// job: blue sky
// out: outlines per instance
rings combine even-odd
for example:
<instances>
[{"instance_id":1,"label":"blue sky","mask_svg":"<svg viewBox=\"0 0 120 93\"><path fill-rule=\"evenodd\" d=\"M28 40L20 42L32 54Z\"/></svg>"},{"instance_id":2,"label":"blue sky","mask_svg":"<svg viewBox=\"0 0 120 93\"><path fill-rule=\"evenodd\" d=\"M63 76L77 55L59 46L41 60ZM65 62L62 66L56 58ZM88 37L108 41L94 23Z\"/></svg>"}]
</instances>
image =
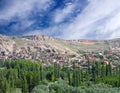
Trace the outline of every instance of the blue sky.
<instances>
[{"instance_id":1,"label":"blue sky","mask_svg":"<svg viewBox=\"0 0 120 93\"><path fill-rule=\"evenodd\" d=\"M120 36L120 5L119 0L0 0L0 34L9 35L27 35L40 34L45 35L52 36L64 39L104 39L119 38Z\"/></svg>"}]
</instances>

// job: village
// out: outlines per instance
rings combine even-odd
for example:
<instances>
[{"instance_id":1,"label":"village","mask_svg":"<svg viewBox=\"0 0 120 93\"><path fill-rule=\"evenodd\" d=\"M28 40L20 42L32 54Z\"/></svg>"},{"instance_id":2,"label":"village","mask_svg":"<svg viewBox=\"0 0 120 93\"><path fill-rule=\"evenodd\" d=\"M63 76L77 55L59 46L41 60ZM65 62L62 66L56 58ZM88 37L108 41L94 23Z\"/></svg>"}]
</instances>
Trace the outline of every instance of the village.
<instances>
[{"instance_id":1,"label":"village","mask_svg":"<svg viewBox=\"0 0 120 93\"><path fill-rule=\"evenodd\" d=\"M61 53L59 52L54 48L50 45L46 43L40 43L45 41L46 37L42 36L34 36L33 38L27 37L27 39L31 39L33 41L41 41L39 42L29 42L24 44L26 45L19 47L16 46L15 41L3 39L1 37L0 42L0 59L5 59L3 60L12 59L23 59L30 60L34 62L36 61L41 62L42 62L45 67L50 65L56 62L63 66L67 65L72 66L72 62L76 61L78 66L86 67L88 64L88 60L90 64L95 61L99 62L102 61L107 64L110 62L110 63L114 64L113 66L113 68L115 64L120 64L119 62L120 58L120 51L114 51L114 52L106 50L100 52L96 52L86 51L79 52L76 54L70 54L66 51L64 51ZM119 49L119 45L117 43L117 46L112 50ZM47 37L47 39L54 40L53 38ZM85 43L90 43L87 41L85 41ZM84 42L82 41L81 41L82 43ZM68 42L70 42L69 40Z\"/></svg>"}]
</instances>

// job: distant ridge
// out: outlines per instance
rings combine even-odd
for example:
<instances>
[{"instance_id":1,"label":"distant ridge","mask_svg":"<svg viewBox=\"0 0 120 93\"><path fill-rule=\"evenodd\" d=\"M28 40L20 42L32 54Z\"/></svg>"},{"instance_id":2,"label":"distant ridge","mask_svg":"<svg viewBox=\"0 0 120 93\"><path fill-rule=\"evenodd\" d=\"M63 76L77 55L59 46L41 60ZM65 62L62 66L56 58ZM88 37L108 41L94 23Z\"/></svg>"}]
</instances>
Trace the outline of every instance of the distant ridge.
<instances>
[{"instance_id":1,"label":"distant ridge","mask_svg":"<svg viewBox=\"0 0 120 93\"><path fill-rule=\"evenodd\" d=\"M78 55L78 52L81 51L98 52L104 52L105 50L115 52L120 52L120 39L104 40L89 40L85 39L73 40L65 40L48 36L41 35L37 35L19 36L10 36L0 35L0 58L4 57L9 58L21 58L30 59L30 60L34 59L34 56L36 57L35 60L40 59L41 55L45 57L46 59L48 56L48 60L52 55L62 54L69 55L73 54Z\"/></svg>"}]
</instances>

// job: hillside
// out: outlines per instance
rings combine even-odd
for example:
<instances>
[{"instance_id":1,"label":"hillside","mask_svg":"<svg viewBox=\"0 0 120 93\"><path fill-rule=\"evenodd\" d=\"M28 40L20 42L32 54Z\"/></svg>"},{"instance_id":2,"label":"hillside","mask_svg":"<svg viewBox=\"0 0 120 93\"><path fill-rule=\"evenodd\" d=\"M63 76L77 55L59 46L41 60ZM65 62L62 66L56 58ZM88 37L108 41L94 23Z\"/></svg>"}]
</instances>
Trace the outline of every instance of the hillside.
<instances>
[{"instance_id":1,"label":"hillside","mask_svg":"<svg viewBox=\"0 0 120 93\"><path fill-rule=\"evenodd\" d=\"M120 70L120 39L104 40L64 40L56 38L45 36L38 35L26 36L16 36L12 37L0 35L0 73L1 78L0 83L1 87L0 88L0 93L67 93L81 93L89 93L87 92L96 93L109 93L119 93L120 83L120 74L119 76Z\"/></svg>"},{"instance_id":2,"label":"hillside","mask_svg":"<svg viewBox=\"0 0 120 93\"><path fill-rule=\"evenodd\" d=\"M120 51L120 39L106 40L64 40L56 38L40 35L22 36L16 36L12 37L0 35L0 58L6 58L4 59L11 58L11 59L18 58L34 60L42 60L49 59L53 58L58 56L56 55L63 55L78 54L78 51L84 51L95 52L95 51L99 52L103 52L104 50L108 50L113 52L117 52Z\"/></svg>"}]
</instances>

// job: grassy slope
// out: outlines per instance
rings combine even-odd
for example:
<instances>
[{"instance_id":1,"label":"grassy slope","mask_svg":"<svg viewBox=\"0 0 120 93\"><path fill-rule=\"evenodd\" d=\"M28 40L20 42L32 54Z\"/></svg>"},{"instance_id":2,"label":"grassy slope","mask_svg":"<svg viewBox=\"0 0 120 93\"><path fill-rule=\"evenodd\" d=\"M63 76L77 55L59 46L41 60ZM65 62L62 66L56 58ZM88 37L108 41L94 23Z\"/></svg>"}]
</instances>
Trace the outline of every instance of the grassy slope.
<instances>
[{"instance_id":1,"label":"grassy slope","mask_svg":"<svg viewBox=\"0 0 120 93\"><path fill-rule=\"evenodd\" d=\"M6 39L10 39L14 40L15 41L17 46L25 46L26 43L39 43L43 44L43 45L39 46L42 47L44 47L44 45L45 44L47 44L51 46L51 47L56 49L57 50L61 53L66 52L64 51L68 51L68 53L72 54L76 54L78 50L92 51L96 51L100 50L98 51L109 49L109 44L106 43L106 41L100 41L96 40L95 42L95 40L90 42L92 42L92 44L84 44L76 41L70 42L64 40L58 39L50 40L48 39L45 41L40 42L42 41L35 41L28 39L17 37L16 37L13 39L13 37L5 37ZM112 40L108 40L108 42L115 41L119 42L119 39L116 39Z\"/></svg>"}]
</instances>

